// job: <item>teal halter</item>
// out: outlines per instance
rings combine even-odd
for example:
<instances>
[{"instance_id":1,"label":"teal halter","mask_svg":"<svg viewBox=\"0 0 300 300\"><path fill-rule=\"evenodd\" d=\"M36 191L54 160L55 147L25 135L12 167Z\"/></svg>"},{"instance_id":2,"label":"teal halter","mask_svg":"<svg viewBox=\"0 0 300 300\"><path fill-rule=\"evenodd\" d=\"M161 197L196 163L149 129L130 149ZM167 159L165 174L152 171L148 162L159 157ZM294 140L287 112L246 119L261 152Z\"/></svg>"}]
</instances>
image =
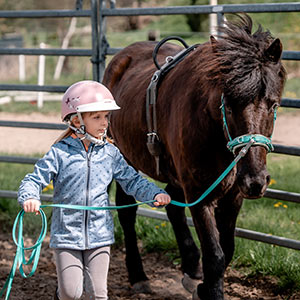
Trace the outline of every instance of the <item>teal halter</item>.
<instances>
[{"instance_id":1,"label":"teal halter","mask_svg":"<svg viewBox=\"0 0 300 300\"><path fill-rule=\"evenodd\" d=\"M271 138L272 138L272 134L270 138L260 134L247 134L239 136L233 139L232 139L230 134L229 131L226 119L225 105L224 98L224 94L222 94L221 99L221 104L220 108L222 113L223 121L223 125L227 133L229 140L227 144L227 148L234 154L237 149L243 147L249 143L251 141L253 141L252 145L257 146L261 146L265 148L268 152L272 152L274 149ZM274 114L273 129L274 127L277 115L277 106L274 110Z\"/></svg>"}]
</instances>

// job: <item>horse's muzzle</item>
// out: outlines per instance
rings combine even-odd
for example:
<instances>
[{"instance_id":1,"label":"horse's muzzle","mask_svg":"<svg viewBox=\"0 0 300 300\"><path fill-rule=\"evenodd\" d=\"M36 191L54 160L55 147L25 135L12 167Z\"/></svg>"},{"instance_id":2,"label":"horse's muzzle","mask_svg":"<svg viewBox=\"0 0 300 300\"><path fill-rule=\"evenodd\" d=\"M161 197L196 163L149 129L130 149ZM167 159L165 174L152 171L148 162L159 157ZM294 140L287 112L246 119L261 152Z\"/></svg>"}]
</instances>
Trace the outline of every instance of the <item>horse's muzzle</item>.
<instances>
[{"instance_id":1,"label":"horse's muzzle","mask_svg":"<svg viewBox=\"0 0 300 300\"><path fill-rule=\"evenodd\" d=\"M270 176L267 171L264 171L260 174L255 176L251 176L247 175L242 178L239 178L238 180L240 191L242 194L244 198L252 199L256 199L262 197L264 194L270 181Z\"/></svg>"}]
</instances>

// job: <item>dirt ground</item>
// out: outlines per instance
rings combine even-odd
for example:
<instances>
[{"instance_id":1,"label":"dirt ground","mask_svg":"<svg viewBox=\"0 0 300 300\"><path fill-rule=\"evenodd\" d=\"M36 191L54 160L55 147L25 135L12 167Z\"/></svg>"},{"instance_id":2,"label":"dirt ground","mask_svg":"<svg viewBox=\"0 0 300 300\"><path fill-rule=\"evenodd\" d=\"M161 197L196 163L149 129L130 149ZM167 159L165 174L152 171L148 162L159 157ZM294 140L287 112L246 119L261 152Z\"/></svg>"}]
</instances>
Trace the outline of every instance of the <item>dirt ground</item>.
<instances>
[{"instance_id":1,"label":"dirt ground","mask_svg":"<svg viewBox=\"0 0 300 300\"><path fill-rule=\"evenodd\" d=\"M191 294L184 290L181 284L181 280L182 276L178 266L171 263L166 256L155 253L143 255L144 267L147 273L152 290L152 294L133 293L130 288L128 281L124 260L125 255L123 249L112 249L108 283L109 300L140 300L144 299L151 300L192 300ZM49 237L47 236L44 241L42 249L39 264L36 273L31 278L23 279L18 272L15 277L10 297L11 300L29 300L38 299L49 300L53 299L53 295L56 287L56 274L52 251L49 247ZM276 295L277 284L275 279L269 278L248 278L240 272L232 269L228 269L225 278L225 294L228 300L281 300L285 299L296 300L300 300L300 293L294 295L288 298L283 295ZM0 287L2 288L9 273L14 258L15 248L9 235L0 234ZM33 241L28 241L31 246Z\"/></svg>"},{"instance_id":2,"label":"dirt ground","mask_svg":"<svg viewBox=\"0 0 300 300\"><path fill-rule=\"evenodd\" d=\"M145 270L149 278L153 294L132 293L128 282L124 259L125 255L123 249L112 249L112 254L108 282L109 300L143 299L152 300L192 300L191 296L181 285L182 274L178 266L172 264L166 256L155 253L143 255ZM38 267L34 276L24 280L19 274L15 277L11 294L10 300L53 299L53 295L56 285L56 274L52 256L52 250L48 247L49 237L45 238ZM277 284L275 278L249 278L240 271L228 268L225 278L225 292L227 299L234 300L274 300L280 299L300 300L300 293L288 297L276 294ZM29 129L17 129L3 126L0 131L0 140L5 142L0 143L0 152L26 154L45 153L61 131ZM273 143L300 146L300 114L279 114L273 137ZM15 248L10 234L0 234L0 289L2 288L11 268L15 252ZM19 115L0 113L0 120L30 121L41 122L60 123L59 116L55 115L47 117L38 114L24 115Z\"/></svg>"}]
</instances>

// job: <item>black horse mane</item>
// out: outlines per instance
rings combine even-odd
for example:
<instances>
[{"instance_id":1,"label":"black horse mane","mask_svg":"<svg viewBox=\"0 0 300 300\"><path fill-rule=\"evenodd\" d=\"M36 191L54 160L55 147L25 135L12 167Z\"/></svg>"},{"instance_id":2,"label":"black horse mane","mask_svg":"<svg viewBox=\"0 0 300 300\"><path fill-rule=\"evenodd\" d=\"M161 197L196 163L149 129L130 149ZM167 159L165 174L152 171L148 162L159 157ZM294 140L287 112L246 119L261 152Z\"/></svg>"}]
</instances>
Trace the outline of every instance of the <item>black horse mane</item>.
<instances>
[{"instance_id":1,"label":"black horse mane","mask_svg":"<svg viewBox=\"0 0 300 300\"><path fill-rule=\"evenodd\" d=\"M226 95L233 99L240 99L240 101L249 101L259 95L264 97L275 98L281 95L276 95L272 96L272 93L279 90L277 85L282 85L279 78L285 78L286 74L280 60L274 61L266 56L266 51L275 39L269 31L263 31L261 24L256 31L252 34L253 23L251 19L247 14L242 15L236 15L239 19L234 22L226 22L218 28L219 34L216 39L212 37L211 42L204 47L201 62L197 67L207 71L205 79L211 82L218 86L223 86L223 90Z\"/></svg>"}]
</instances>

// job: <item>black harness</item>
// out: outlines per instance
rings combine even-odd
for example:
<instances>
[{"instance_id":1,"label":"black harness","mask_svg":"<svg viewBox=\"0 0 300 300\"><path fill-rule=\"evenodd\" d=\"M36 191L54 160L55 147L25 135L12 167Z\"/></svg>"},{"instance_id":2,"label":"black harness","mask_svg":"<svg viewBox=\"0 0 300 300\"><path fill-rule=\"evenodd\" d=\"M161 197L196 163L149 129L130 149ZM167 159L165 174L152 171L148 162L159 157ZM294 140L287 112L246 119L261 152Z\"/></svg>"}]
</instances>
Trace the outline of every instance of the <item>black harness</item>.
<instances>
[{"instance_id":1,"label":"black harness","mask_svg":"<svg viewBox=\"0 0 300 300\"><path fill-rule=\"evenodd\" d=\"M148 131L147 136L147 146L150 154L154 156L156 161L156 172L159 176L159 157L162 151L159 137L157 131L156 101L157 97L157 92L160 82L165 75L181 61L200 44L196 44L192 46L188 46L184 40L179 37L175 36L171 36L166 38L165 38L158 43L154 49L152 56L155 64L158 70L152 75L151 81L147 89L146 100L146 111L147 127ZM176 54L174 57L170 56L166 57L166 63L162 66L159 65L156 58L159 48L170 39L180 41L184 45L185 49ZM151 114L151 109L152 111L152 117Z\"/></svg>"}]
</instances>

